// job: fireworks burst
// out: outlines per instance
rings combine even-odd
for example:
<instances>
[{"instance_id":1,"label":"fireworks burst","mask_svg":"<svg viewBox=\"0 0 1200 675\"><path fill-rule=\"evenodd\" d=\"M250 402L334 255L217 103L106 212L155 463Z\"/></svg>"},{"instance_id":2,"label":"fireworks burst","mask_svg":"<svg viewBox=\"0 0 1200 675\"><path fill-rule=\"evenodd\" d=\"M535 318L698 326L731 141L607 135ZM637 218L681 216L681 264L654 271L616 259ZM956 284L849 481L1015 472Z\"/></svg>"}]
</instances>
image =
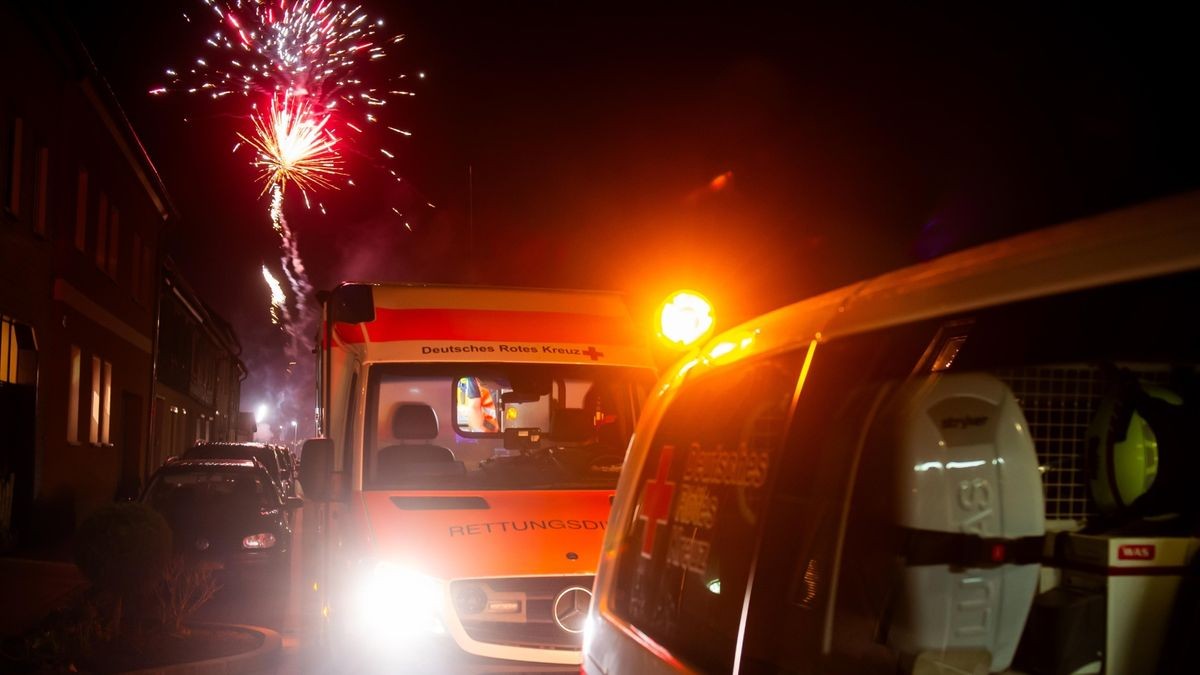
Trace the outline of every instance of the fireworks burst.
<instances>
[{"instance_id":1,"label":"fireworks burst","mask_svg":"<svg viewBox=\"0 0 1200 675\"><path fill-rule=\"evenodd\" d=\"M234 0L230 1L202 0L218 20L218 27L205 41L210 51L185 68L166 68L167 82L149 90L155 96L177 91L220 99L235 93L247 97L263 94L305 100L305 119L327 122L336 110L339 114L339 123L361 135L368 126L380 124L381 111L392 99L415 95L396 83L407 81L407 73L388 78L379 86L370 86L358 73L364 64L386 57L385 47L405 39L403 35L382 36L383 20L369 18L360 5L352 6L327 0ZM411 132L383 123L384 128L402 136L411 136ZM380 154L392 158L394 151L380 146Z\"/></svg>"},{"instance_id":2,"label":"fireworks burst","mask_svg":"<svg viewBox=\"0 0 1200 675\"><path fill-rule=\"evenodd\" d=\"M260 177L264 183L263 194L278 185L281 193L288 181L292 181L303 191L320 188L337 189L331 181L332 177L345 175L341 159L336 150L337 139L326 128L330 116L318 118L313 114L306 99L284 95L283 99L272 97L269 113L253 116L256 132L255 136L237 135L244 141L259 151L259 159L256 163L262 171Z\"/></svg>"},{"instance_id":3,"label":"fireworks burst","mask_svg":"<svg viewBox=\"0 0 1200 675\"><path fill-rule=\"evenodd\" d=\"M398 84L408 78L404 73L369 83L363 79L364 66L385 57L385 47L403 40L403 35L383 35L383 20L369 17L362 7L325 0L202 0L217 22L206 39L206 51L186 67L165 69L167 81L149 91L156 96L178 91L218 100L233 95L259 100L251 103L253 132L238 133L234 153L244 146L252 147L264 194L270 194L270 219L281 240L283 269L296 310L289 319L277 306L272 316L296 341L307 339L306 300L311 290L295 237L284 216L283 194L290 182L301 191L306 208L313 208L309 193L353 184L342 155L354 149L335 128L364 141L376 135L368 133L372 125L379 125L379 135L391 139L410 135L403 128L379 121L390 100L413 94ZM379 147L377 152L358 152L374 163L392 161L396 155L392 148ZM303 352L303 345L296 344L291 351Z\"/></svg>"}]
</instances>

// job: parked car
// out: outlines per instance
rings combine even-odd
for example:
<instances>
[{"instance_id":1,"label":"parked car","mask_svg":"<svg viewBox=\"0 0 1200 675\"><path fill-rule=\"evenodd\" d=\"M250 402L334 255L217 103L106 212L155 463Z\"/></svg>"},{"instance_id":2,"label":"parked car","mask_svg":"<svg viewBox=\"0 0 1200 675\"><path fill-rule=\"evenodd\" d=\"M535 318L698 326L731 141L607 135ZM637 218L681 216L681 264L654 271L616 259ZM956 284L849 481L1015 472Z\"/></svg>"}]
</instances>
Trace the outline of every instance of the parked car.
<instances>
[{"instance_id":1,"label":"parked car","mask_svg":"<svg viewBox=\"0 0 1200 675\"><path fill-rule=\"evenodd\" d=\"M284 472L292 484L292 497L296 494L295 488L298 477L298 473L295 455L290 447L283 445L276 445L277 454Z\"/></svg>"},{"instance_id":2,"label":"parked car","mask_svg":"<svg viewBox=\"0 0 1200 675\"><path fill-rule=\"evenodd\" d=\"M262 464L277 484L282 494L288 497L296 496L295 478L292 469L285 466L280 446L256 442L228 443L215 442L217 443L202 443L187 449L180 459L254 459Z\"/></svg>"},{"instance_id":3,"label":"parked car","mask_svg":"<svg viewBox=\"0 0 1200 675\"><path fill-rule=\"evenodd\" d=\"M264 466L252 459L183 459L164 465L155 473L141 499L164 516L172 528L176 553L197 558L212 568L240 571L271 567L286 562L291 546L291 510L300 505L301 500L284 496Z\"/></svg>"},{"instance_id":4,"label":"parked car","mask_svg":"<svg viewBox=\"0 0 1200 675\"><path fill-rule=\"evenodd\" d=\"M1188 581L1198 565L1200 506L1194 490L1200 467L1200 324L1194 315L1200 291L1200 193L1023 235L900 270L771 312L717 336L661 379L636 429L614 501L586 628L584 670L591 674L715 673L1166 672L1190 671L1200 600Z\"/></svg>"}]
</instances>

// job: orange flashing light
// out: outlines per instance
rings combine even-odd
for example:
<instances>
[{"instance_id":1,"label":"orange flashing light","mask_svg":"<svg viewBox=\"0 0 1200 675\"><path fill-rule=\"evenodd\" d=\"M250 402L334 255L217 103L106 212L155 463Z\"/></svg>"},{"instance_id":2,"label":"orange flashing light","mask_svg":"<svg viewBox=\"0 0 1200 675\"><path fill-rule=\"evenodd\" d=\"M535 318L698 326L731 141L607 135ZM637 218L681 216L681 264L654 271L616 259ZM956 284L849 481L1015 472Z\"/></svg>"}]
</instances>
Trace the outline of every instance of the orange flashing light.
<instances>
[{"instance_id":1,"label":"orange flashing light","mask_svg":"<svg viewBox=\"0 0 1200 675\"><path fill-rule=\"evenodd\" d=\"M659 336L668 344L677 348L688 347L711 332L714 324L711 304L704 296L694 291L682 290L671 294L659 309Z\"/></svg>"}]
</instances>

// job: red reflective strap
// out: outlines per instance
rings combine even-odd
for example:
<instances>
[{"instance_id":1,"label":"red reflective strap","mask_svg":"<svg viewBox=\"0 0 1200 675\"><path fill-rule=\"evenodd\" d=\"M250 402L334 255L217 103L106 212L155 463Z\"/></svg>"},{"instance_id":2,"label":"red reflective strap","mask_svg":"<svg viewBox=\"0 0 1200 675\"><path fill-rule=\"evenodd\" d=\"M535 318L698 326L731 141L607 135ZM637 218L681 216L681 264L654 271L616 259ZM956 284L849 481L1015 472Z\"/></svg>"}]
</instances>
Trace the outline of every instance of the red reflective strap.
<instances>
[{"instance_id":1,"label":"red reflective strap","mask_svg":"<svg viewBox=\"0 0 1200 675\"><path fill-rule=\"evenodd\" d=\"M991 548L991 561L997 563L1001 563L1005 561L1006 557L1006 546L1002 543L994 543Z\"/></svg>"}]
</instances>

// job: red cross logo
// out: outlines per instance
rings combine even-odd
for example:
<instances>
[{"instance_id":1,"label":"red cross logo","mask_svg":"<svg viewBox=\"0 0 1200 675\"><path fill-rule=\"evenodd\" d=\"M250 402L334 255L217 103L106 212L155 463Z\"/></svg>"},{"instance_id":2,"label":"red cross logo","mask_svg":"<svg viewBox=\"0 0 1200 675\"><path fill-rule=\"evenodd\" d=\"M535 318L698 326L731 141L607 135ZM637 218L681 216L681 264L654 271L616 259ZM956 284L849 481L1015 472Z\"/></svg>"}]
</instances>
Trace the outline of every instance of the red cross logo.
<instances>
[{"instance_id":1,"label":"red cross logo","mask_svg":"<svg viewBox=\"0 0 1200 675\"><path fill-rule=\"evenodd\" d=\"M596 361L605 354L596 350L593 346L589 346L588 349L583 351L582 354L588 356L592 361Z\"/></svg>"},{"instance_id":2,"label":"red cross logo","mask_svg":"<svg viewBox=\"0 0 1200 675\"><path fill-rule=\"evenodd\" d=\"M666 480L672 462L674 450L673 445L664 445L661 454L655 478L646 482L643 492L641 509L638 518L645 520L642 551L642 556L649 558L653 555L655 534L658 525L667 525L670 506L675 488L675 482Z\"/></svg>"}]
</instances>

